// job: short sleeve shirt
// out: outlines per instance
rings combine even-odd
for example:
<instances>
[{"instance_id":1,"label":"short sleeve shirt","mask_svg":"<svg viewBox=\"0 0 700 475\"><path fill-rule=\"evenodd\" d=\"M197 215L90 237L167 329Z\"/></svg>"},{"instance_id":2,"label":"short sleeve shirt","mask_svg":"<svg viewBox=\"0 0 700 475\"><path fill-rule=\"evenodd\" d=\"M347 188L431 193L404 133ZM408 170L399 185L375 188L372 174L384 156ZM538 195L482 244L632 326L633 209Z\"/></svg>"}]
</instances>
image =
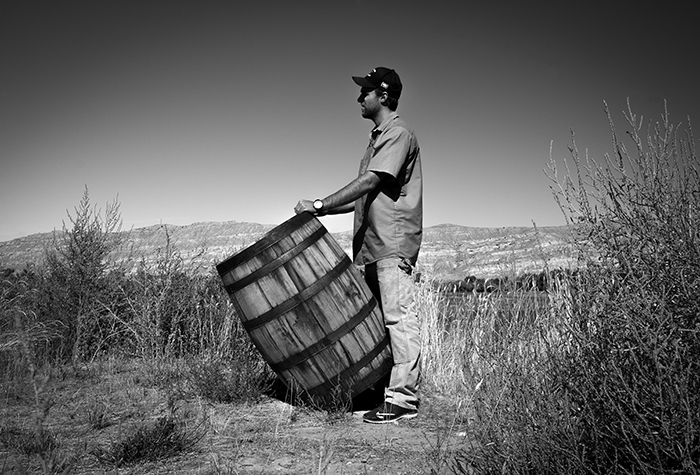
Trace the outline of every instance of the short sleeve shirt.
<instances>
[{"instance_id":1,"label":"short sleeve shirt","mask_svg":"<svg viewBox=\"0 0 700 475\"><path fill-rule=\"evenodd\" d=\"M396 257L408 259L415 263L420 248L422 237L422 201L423 189L420 150L415 133L395 112L371 132L369 144L360 164L360 176L368 170L376 173L382 178L379 187L355 202L353 245L354 262L359 265L369 264L385 258Z\"/></svg>"}]
</instances>

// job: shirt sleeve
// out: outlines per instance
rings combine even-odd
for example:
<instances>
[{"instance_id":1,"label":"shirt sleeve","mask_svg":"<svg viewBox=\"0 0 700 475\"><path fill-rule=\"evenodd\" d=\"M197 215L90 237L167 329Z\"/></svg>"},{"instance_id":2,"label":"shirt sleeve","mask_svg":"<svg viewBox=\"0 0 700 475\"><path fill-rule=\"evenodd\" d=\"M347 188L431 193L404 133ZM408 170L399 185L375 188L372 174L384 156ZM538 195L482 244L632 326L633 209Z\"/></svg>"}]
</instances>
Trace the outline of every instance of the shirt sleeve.
<instances>
[{"instance_id":1,"label":"shirt sleeve","mask_svg":"<svg viewBox=\"0 0 700 475\"><path fill-rule=\"evenodd\" d=\"M401 127L392 127L379 136L374 144L374 154L370 161L367 170L375 172L389 175L395 180L398 176L403 166L409 151L410 145L410 135L407 130Z\"/></svg>"}]
</instances>

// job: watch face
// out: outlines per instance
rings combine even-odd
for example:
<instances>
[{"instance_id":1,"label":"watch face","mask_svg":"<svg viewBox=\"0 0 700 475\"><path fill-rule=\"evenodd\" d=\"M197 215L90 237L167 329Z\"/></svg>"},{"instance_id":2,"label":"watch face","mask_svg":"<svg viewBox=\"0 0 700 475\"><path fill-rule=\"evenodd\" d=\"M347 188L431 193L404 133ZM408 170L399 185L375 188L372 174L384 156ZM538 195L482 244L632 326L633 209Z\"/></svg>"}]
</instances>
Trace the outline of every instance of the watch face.
<instances>
[{"instance_id":1,"label":"watch face","mask_svg":"<svg viewBox=\"0 0 700 475\"><path fill-rule=\"evenodd\" d=\"M316 210L320 210L323 206L323 202L320 200L315 200L313 204L313 205Z\"/></svg>"}]
</instances>

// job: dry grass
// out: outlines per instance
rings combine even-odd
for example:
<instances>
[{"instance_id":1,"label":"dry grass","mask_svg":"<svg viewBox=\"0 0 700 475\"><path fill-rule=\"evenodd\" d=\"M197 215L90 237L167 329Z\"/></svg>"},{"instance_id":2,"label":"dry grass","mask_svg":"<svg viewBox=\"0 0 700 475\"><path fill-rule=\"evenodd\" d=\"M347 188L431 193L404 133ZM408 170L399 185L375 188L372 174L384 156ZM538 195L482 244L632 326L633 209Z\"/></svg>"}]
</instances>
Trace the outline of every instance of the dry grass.
<instances>
[{"instance_id":1,"label":"dry grass","mask_svg":"<svg viewBox=\"0 0 700 475\"><path fill-rule=\"evenodd\" d=\"M27 398L13 399L4 398L0 415L3 422L0 432L0 473L135 473L227 474L250 473L383 473L393 467L396 473L446 473L431 470L447 460L445 456L455 447L461 438L443 429L451 417L451 409L443 401L426 399L424 407L426 417L399 425L377 427L361 423L361 413L347 413L341 418L317 408L290 404L274 397L262 396L254 401L239 401L232 403L216 403L195 395L171 392L174 386L153 386L148 367L138 360L112 360L96 362L77 374L69 367L57 372L46 388L52 396L52 405L43 422L45 434L51 434L51 441L40 447L35 446L35 429L31 426L32 400ZM43 467L40 451L54 450L54 460L70 462ZM182 361L176 367L186 367Z\"/></svg>"}]
</instances>

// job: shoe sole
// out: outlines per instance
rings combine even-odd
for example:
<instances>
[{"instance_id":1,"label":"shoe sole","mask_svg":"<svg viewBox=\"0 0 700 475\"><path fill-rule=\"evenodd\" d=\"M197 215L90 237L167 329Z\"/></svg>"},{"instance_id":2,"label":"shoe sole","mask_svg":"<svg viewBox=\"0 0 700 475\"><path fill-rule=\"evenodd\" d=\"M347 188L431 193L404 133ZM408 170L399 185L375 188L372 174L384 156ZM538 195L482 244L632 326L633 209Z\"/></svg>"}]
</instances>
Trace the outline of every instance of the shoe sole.
<instances>
[{"instance_id":1,"label":"shoe sole","mask_svg":"<svg viewBox=\"0 0 700 475\"><path fill-rule=\"evenodd\" d=\"M417 417L417 413L408 413L399 416L395 418L387 420L373 420L363 419L363 422L374 424L384 424L398 421L404 419L412 419L416 417Z\"/></svg>"}]
</instances>

